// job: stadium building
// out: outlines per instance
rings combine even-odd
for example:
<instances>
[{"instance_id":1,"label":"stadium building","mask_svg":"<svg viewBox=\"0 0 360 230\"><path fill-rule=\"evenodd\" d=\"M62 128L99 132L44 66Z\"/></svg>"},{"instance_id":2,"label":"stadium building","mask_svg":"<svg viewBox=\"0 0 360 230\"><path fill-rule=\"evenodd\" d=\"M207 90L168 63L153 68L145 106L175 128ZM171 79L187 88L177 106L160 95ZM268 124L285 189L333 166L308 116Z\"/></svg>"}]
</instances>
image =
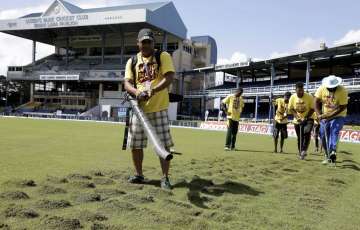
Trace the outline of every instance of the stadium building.
<instances>
[{"instance_id":1,"label":"stadium building","mask_svg":"<svg viewBox=\"0 0 360 230\"><path fill-rule=\"evenodd\" d=\"M215 65L184 72L183 75L193 78L201 79L204 84L201 90L196 90L184 91L185 97L181 107L181 111L183 115L204 117L205 111L209 110L212 117L216 119L218 114L221 99L232 93L235 88L239 86L244 88L245 105L242 117L251 121L268 120L272 117L272 107L270 102L272 98L283 96L286 91L295 92L295 86L296 82L301 82L305 83L306 90L311 93L315 92L321 84L321 79L333 74L343 78L343 85L348 89L349 93L348 115L346 121L349 124L360 124L360 43L353 43L329 48L324 44L319 44L319 49L309 52L296 54L272 59L257 61L248 60L247 62L224 65ZM212 80L214 72L219 72L223 73L223 85L212 87L206 83Z\"/></svg>"},{"instance_id":2,"label":"stadium building","mask_svg":"<svg viewBox=\"0 0 360 230\"><path fill-rule=\"evenodd\" d=\"M104 112L112 117L117 117L122 105L124 71L127 60L138 52L136 41L138 31L142 28L152 28L156 35L156 48L167 51L172 55L177 72L199 68L216 64L217 58L217 48L215 40L208 36L199 36L188 39L186 27L172 2L162 2L89 9L84 9L62 0L56 0L43 12L30 14L16 19L0 20L0 32L31 40L33 41L32 58L32 63L25 66L8 66L7 79L11 81L26 81L30 83L30 101L21 107L21 112L42 112L79 113L86 115L98 116ZM172 85L171 92L176 93L202 88L202 83L191 78L185 78L178 75ZM37 41L54 46L54 54L40 59L36 59L36 49ZM177 107L176 103L171 106L172 110L172 117L176 119Z\"/></svg>"}]
</instances>

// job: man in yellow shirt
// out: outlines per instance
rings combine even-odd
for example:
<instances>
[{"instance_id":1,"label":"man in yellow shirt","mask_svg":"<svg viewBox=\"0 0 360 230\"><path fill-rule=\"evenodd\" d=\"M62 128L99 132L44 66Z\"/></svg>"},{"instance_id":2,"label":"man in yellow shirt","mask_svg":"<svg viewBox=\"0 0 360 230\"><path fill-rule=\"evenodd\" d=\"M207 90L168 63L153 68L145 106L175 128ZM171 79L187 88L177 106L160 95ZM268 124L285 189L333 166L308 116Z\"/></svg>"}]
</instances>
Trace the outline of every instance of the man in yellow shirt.
<instances>
[{"instance_id":1,"label":"man in yellow shirt","mask_svg":"<svg viewBox=\"0 0 360 230\"><path fill-rule=\"evenodd\" d=\"M287 126L288 122L287 115L288 105L291 94L290 92L286 92L283 98L279 98L277 99L273 102L276 108L276 114L274 120L274 126L273 133L274 143L275 149L274 147L274 152L277 153L277 149L278 143L279 134L281 133L280 146L280 153L283 153L283 147L285 139L288 137Z\"/></svg>"},{"instance_id":2,"label":"man in yellow shirt","mask_svg":"<svg viewBox=\"0 0 360 230\"><path fill-rule=\"evenodd\" d=\"M344 119L347 115L348 93L346 89L341 85L342 79L333 75L331 75L323 79L322 84L317 91L315 95L315 110L320 120L320 134L325 152L326 154L326 158L323 162L324 165L330 162L335 163L336 159L337 144L339 139L339 134L344 124Z\"/></svg>"},{"instance_id":3,"label":"man in yellow shirt","mask_svg":"<svg viewBox=\"0 0 360 230\"><path fill-rule=\"evenodd\" d=\"M304 92L304 83L300 82L296 84L296 93L292 95L289 101L289 111L293 114L294 118L293 122L296 130L297 138L298 148L300 159L304 160L307 154L308 147L310 143L311 139L311 133L313 126L314 122L312 116L314 111L313 107L314 101L312 95Z\"/></svg>"},{"instance_id":4,"label":"man in yellow shirt","mask_svg":"<svg viewBox=\"0 0 360 230\"><path fill-rule=\"evenodd\" d=\"M165 148L169 151L173 144L169 126L168 115L169 100L168 87L173 81L175 71L170 53L162 52L159 55L154 48L154 33L149 29L143 29L139 31L137 43L140 51L135 58L129 59L126 65L125 78L125 88L128 93L136 97L141 108L150 121ZM129 183L143 183L144 179L142 167L143 157L143 150L147 145L147 137L142 125L139 121L136 116L132 116L129 135L129 145L132 150L132 157L136 172L135 176L129 178ZM160 158L160 162L163 175L160 186L164 189L171 189L171 185L168 176L169 172L170 162ZM155 58L157 54L159 58Z\"/></svg>"},{"instance_id":5,"label":"man in yellow shirt","mask_svg":"<svg viewBox=\"0 0 360 230\"><path fill-rule=\"evenodd\" d=\"M243 92L243 88L238 88L235 94L232 94L228 96L223 100L222 101L222 107L225 112L227 116L228 121L227 122L227 131L225 147L225 151L234 150L235 150L236 138L237 136L240 117L241 114L244 106L244 102L242 97L241 96Z\"/></svg>"}]
</instances>

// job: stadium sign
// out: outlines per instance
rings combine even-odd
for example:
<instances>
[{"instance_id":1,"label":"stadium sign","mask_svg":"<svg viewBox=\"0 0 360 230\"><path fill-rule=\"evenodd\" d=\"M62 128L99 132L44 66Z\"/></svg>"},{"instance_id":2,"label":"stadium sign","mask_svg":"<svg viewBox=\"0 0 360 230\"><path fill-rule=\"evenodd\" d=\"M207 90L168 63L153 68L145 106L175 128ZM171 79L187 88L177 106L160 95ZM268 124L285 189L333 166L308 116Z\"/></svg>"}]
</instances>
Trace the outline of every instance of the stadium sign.
<instances>
[{"instance_id":1,"label":"stadium sign","mask_svg":"<svg viewBox=\"0 0 360 230\"><path fill-rule=\"evenodd\" d=\"M221 65L217 65L215 66L215 70L220 70L229 69L243 67L249 66L251 64L248 62L238 62L240 63L236 63Z\"/></svg>"},{"instance_id":2,"label":"stadium sign","mask_svg":"<svg viewBox=\"0 0 360 230\"><path fill-rule=\"evenodd\" d=\"M49 81L78 81L79 79L79 75L40 75L40 80Z\"/></svg>"},{"instance_id":3,"label":"stadium sign","mask_svg":"<svg viewBox=\"0 0 360 230\"><path fill-rule=\"evenodd\" d=\"M134 10L113 11L105 12L99 12L84 14L72 14L55 16L53 15L28 18L24 18L5 20L0 20L0 31L22 30L35 29L59 28L64 27L90 26L99 25L115 24L130 23L135 23L146 22L146 10L142 9L136 9Z\"/></svg>"},{"instance_id":4,"label":"stadium sign","mask_svg":"<svg viewBox=\"0 0 360 230\"><path fill-rule=\"evenodd\" d=\"M26 19L25 22L26 25L29 25L36 29L37 28L47 28L67 26L78 26L81 21L85 21L89 20L89 15L69 15L65 16L49 17L34 18Z\"/></svg>"}]
</instances>

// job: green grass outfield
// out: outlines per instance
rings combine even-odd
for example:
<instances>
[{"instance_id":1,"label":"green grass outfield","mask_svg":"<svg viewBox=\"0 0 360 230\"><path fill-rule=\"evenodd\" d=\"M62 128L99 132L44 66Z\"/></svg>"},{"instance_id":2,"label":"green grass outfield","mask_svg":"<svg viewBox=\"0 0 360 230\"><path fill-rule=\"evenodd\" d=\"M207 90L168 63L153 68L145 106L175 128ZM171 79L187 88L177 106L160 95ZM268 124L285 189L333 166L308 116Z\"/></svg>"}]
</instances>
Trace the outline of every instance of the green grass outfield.
<instances>
[{"instance_id":1,"label":"green grass outfield","mask_svg":"<svg viewBox=\"0 0 360 230\"><path fill-rule=\"evenodd\" d=\"M174 157L171 179L175 187L171 192L162 191L159 187L160 172L158 160L152 151L146 151L144 164L145 175L150 181L145 185L129 185L125 179L133 173L130 154L121 150L122 142L123 126L116 124L47 120L40 120L5 118L0 117L0 229L76 229L80 227L84 229L327 229L360 229L360 145L340 143L339 162L337 168L321 165L322 156L313 154L304 161L298 160L295 153L295 139L289 139L286 143L286 154L272 154L272 139L268 136L261 136L238 134L237 152L223 152L225 133L177 128L172 129L177 151L184 154Z\"/></svg>"}]
</instances>

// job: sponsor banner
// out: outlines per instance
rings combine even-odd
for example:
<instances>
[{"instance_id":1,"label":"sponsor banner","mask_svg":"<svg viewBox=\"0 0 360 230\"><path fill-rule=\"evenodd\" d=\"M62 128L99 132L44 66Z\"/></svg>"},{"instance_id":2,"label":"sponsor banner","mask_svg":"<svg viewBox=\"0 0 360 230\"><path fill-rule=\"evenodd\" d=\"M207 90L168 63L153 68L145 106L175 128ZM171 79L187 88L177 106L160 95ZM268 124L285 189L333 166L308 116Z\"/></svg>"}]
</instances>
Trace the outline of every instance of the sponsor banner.
<instances>
[{"instance_id":1,"label":"sponsor banner","mask_svg":"<svg viewBox=\"0 0 360 230\"><path fill-rule=\"evenodd\" d=\"M268 124L260 124L244 123L240 123L239 126L239 132L242 133L247 133L265 135L272 135L272 125ZM360 130L355 130L345 129L340 132L340 141L342 142L359 143L360 145ZM207 122L203 122L199 125L201 129L214 130L220 130L225 131L227 128L226 122L214 122L211 121ZM289 137L296 137L296 132L294 127L291 123L288 126L288 133Z\"/></svg>"}]
</instances>

